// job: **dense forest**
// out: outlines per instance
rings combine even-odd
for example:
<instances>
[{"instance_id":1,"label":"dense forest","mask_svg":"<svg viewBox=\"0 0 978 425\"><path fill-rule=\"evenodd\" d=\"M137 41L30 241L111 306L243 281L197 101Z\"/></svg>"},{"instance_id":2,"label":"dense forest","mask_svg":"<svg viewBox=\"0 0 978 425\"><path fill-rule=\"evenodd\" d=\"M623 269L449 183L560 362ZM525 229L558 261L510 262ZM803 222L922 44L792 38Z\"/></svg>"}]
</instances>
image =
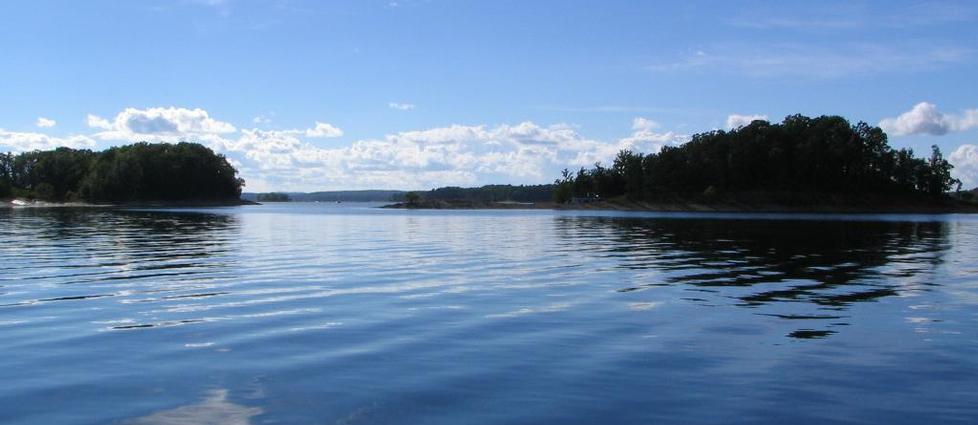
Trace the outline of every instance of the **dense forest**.
<instances>
[{"instance_id":1,"label":"dense forest","mask_svg":"<svg viewBox=\"0 0 978 425\"><path fill-rule=\"evenodd\" d=\"M549 201L553 199L555 186L550 184L544 185L489 185L471 188L453 187L443 187L424 192L410 192L419 198L430 201L465 201L483 203L506 201L525 202L538 202ZM407 194L402 194L393 198L393 200L402 201L407 199Z\"/></svg>"},{"instance_id":2,"label":"dense forest","mask_svg":"<svg viewBox=\"0 0 978 425\"><path fill-rule=\"evenodd\" d=\"M0 198L19 197L49 201L81 201L104 202L217 200L237 200L244 182L223 155L216 154L208 148L197 143L155 144L143 142L130 145L110 148L100 152L64 148L48 151L35 151L18 154L0 154Z\"/></svg>"},{"instance_id":3,"label":"dense forest","mask_svg":"<svg viewBox=\"0 0 978 425\"><path fill-rule=\"evenodd\" d=\"M288 194L284 193L272 192L270 193L260 193L256 195L255 200L258 202L290 202L291 198Z\"/></svg>"},{"instance_id":4,"label":"dense forest","mask_svg":"<svg viewBox=\"0 0 978 425\"><path fill-rule=\"evenodd\" d=\"M846 119L836 116L807 117L792 114L779 124L759 120L740 128L729 131L717 130L694 135L688 143L674 147L665 147L658 153L643 154L625 150L620 152L610 168L597 164L591 169L581 168L576 174L566 170L556 182L555 201L566 202L576 199L614 198L623 195L632 200L652 200L672 194L713 195L723 193L752 192L859 195L870 194L894 197L940 197L961 183L949 174L953 166L945 160L936 145L928 159L916 158L910 149L895 150L888 145L887 136L881 129L862 122L852 126Z\"/></svg>"}]
</instances>

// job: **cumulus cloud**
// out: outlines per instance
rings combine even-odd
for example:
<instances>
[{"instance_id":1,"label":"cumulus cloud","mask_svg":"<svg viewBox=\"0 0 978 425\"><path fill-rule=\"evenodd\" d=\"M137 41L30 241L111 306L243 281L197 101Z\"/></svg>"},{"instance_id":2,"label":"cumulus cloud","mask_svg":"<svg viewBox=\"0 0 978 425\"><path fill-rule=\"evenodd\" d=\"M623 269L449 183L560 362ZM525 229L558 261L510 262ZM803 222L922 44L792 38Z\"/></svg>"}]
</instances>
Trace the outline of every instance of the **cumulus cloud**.
<instances>
[{"instance_id":1,"label":"cumulus cloud","mask_svg":"<svg viewBox=\"0 0 978 425\"><path fill-rule=\"evenodd\" d=\"M86 118L86 122L87 126L91 128L95 128L105 130L110 130L112 127L112 123L107 120L103 118L92 114L88 114Z\"/></svg>"},{"instance_id":2,"label":"cumulus cloud","mask_svg":"<svg viewBox=\"0 0 978 425\"><path fill-rule=\"evenodd\" d=\"M340 129L330 124L316 121L314 128L308 129L305 133L307 137L331 138L340 137L343 135L343 131Z\"/></svg>"},{"instance_id":3,"label":"cumulus cloud","mask_svg":"<svg viewBox=\"0 0 978 425\"><path fill-rule=\"evenodd\" d=\"M963 131L973 128L978 128L978 109L969 109L958 115L944 113L938 110L936 105L926 102L919 102L909 111L905 112L894 118L885 118L878 125L888 134L900 136L918 134L941 135L956 131Z\"/></svg>"},{"instance_id":4,"label":"cumulus cloud","mask_svg":"<svg viewBox=\"0 0 978 425\"><path fill-rule=\"evenodd\" d=\"M173 107L163 108L159 107L145 109L127 108L115 116L112 122L94 115L88 115L87 122L90 127L105 130L94 136L106 140L128 140L143 139L164 140L176 137L185 137L189 135L206 135L232 133L236 131L235 127L229 123L212 119L208 112L200 108L192 109Z\"/></svg>"},{"instance_id":5,"label":"cumulus cloud","mask_svg":"<svg viewBox=\"0 0 978 425\"><path fill-rule=\"evenodd\" d=\"M580 144L576 155L572 163L579 166L585 166L600 162L608 165L620 150L629 150L646 154L657 153L667 146L677 146L689 140L688 136L670 131L664 132L656 132L661 124L646 118L638 117L633 119L631 134L612 143L592 141Z\"/></svg>"},{"instance_id":6,"label":"cumulus cloud","mask_svg":"<svg viewBox=\"0 0 978 425\"><path fill-rule=\"evenodd\" d=\"M95 142L92 138L82 135L75 135L64 137L55 137L40 133L28 132L13 132L0 129L0 151L22 152L36 150L47 150L59 147L69 147L78 149L87 148L94 148Z\"/></svg>"},{"instance_id":7,"label":"cumulus cloud","mask_svg":"<svg viewBox=\"0 0 978 425\"><path fill-rule=\"evenodd\" d=\"M406 111L415 109L415 105L413 104L407 103L389 102L388 105L389 108L394 109Z\"/></svg>"},{"instance_id":8,"label":"cumulus cloud","mask_svg":"<svg viewBox=\"0 0 978 425\"><path fill-rule=\"evenodd\" d=\"M949 162L955 167L952 171L954 176L962 181L962 185L965 189L969 189L978 187L978 145L968 144L963 144L951 153L948 157Z\"/></svg>"},{"instance_id":9,"label":"cumulus cloud","mask_svg":"<svg viewBox=\"0 0 978 425\"><path fill-rule=\"evenodd\" d=\"M44 128L50 128L55 126L56 125L56 121L52 119L50 119L43 117L38 117L37 121L35 123L37 127Z\"/></svg>"},{"instance_id":10,"label":"cumulus cloud","mask_svg":"<svg viewBox=\"0 0 978 425\"><path fill-rule=\"evenodd\" d=\"M392 133L381 137L354 141L342 146L326 147L317 145L316 138L337 137L344 133L331 124L319 122L309 129L237 129L231 124L219 121L203 110L179 108L127 108L111 119L88 114L86 121L95 131L89 136L58 138L36 133L0 132L0 146L17 151L52 148L58 146L93 147L95 138L120 143L141 140L174 142L184 140L202 143L225 155L248 182L248 190L308 190L390 188L413 189L452 185L476 185L490 183L543 183L551 181L563 167L589 166L598 161L609 165L619 150L624 149L647 153L659 151L663 146L680 144L689 139L683 135L661 130L659 123L643 117L633 119L631 133L619 139L602 141L582 136L574 126L566 124L541 125L530 121L496 125L455 125Z\"/></svg>"},{"instance_id":11,"label":"cumulus cloud","mask_svg":"<svg viewBox=\"0 0 978 425\"><path fill-rule=\"evenodd\" d=\"M768 120L768 116L759 114L749 115L730 114L727 118L726 123L726 127L729 129L734 129L748 125L752 122L756 120Z\"/></svg>"},{"instance_id":12,"label":"cumulus cloud","mask_svg":"<svg viewBox=\"0 0 978 425\"><path fill-rule=\"evenodd\" d=\"M588 166L598 161L609 163L621 148L645 152L657 151L664 145L683 142L684 137L670 132L656 133L650 120L639 119L634 122L636 127L630 136L613 142L603 142L583 137L571 126L564 124L542 126L532 122L486 126L455 125L389 134L382 138L358 140L345 147L323 148L302 140L305 131L244 129L237 140L221 139L218 144L231 159L239 161L243 176L261 186L283 190L338 188L418 188L448 185L471 185L494 181L538 183L550 181L561 168L570 165Z\"/></svg>"},{"instance_id":13,"label":"cumulus cloud","mask_svg":"<svg viewBox=\"0 0 978 425\"><path fill-rule=\"evenodd\" d=\"M637 131L644 130L652 130L660 127L660 124L652 120L645 118L641 117L637 117L633 119L632 129Z\"/></svg>"}]
</instances>

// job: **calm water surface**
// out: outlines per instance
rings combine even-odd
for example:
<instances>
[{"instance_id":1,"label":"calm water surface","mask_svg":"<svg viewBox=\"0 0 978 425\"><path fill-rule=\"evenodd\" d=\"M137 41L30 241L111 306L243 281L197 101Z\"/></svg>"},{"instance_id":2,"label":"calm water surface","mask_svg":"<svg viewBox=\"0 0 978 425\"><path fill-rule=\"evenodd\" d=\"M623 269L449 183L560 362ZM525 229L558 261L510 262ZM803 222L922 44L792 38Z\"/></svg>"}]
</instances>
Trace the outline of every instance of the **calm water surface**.
<instances>
[{"instance_id":1,"label":"calm water surface","mask_svg":"<svg viewBox=\"0 0 978 425\"><path fill-rule=\"evenodd\" d=\"M254 424L724 423L777 424L819 423L978 423L978 216L816 216L590 213L539 211L391 211L346 204L284 204L209 210L0 209L0 424L168 424L201 423Z\"/></svg>"}]
</instances>

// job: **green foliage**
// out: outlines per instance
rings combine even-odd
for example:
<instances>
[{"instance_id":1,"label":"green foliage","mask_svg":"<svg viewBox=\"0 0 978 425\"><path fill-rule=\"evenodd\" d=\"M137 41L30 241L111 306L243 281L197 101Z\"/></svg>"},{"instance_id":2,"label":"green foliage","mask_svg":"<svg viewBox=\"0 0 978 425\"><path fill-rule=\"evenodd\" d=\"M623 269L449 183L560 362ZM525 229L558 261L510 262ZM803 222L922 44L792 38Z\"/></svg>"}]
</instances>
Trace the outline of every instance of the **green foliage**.
<instances>
[{"instance_id":1,"label":"green foliage","mask_svg":"<svg viewBox=\"0 0 978 425\"><path fill-rule=\"evenodd\" d=\"M423 197L428 200L434 200L455 201L460 200L476 202L497 202L504 201L531 202L550 201L553 195L554 185L487 185L480 187L472 188L450 187L443 187L424 192Z\"/></svg>"},{"instance_id":2,"label":"green foliage","mask_svg":"<svg viewBox=\"0 0 978 425\"><path fill-rule=\"evenodd\" d=\"M926 191L932 195L939 195L950 191L952 187L956 187L956 190L960 191L962 182L951 177L951 170L953 167L943 156L940 150L936 145L932 145L932 154L929 160L929 166L925 168L929 171L925 178L926 184Z\"/></svg>"},{"instance_id":3,"label":"green foliage","mask_svg":"<svg viewBox=\"0 0 978 425\"><path fill-rule=\"evenodd\" d=\"M291 199L288 194L282 193L259 193L255 199L259 202L291 202Z\"/></svg>"},{"instance_id":4,"label":"green foliage","mask_svg":"<svg viewBox=\"0 0 978 425\"><path fill-rule=\"evenodd\" d=\"M959 182L951 177L952 165L945 160L936 145L929 160L915 158L911 150L895 150L888 146L886 134L880 129L861 122L855 125L838 116L807 117L793 114L778 125L759 120L733 131L718 130L694 135L688 143L678 147L665 147L658 153L645 155L625 150L619 153L610 169L597 164L592 168L579 170L575 177L566 171L556 182L555 200L563 202L579 197L611 197L625 195L634 199L649 199L665 193L709 194L744 191L787 191L808 193L922 195L941 196Z\"/></svg>"},{"instance_id":5,"label":"green foliage","mask_svg":"<svg viewBox=\"0 0 978 425\"><path fill-rule=\"evenodd\" d=\"M102 152L61 148L51 151L31 151L14 156L10 154L0 155L0 186L7 184L12 194L53 201L77 200L100 201L148 201L237 199L244 181L236 177L237 172L224 157L199 144L193 143L165 144L143 143L111 148Z\"/></svg>"},{"instance_id":6,"label":"green foliage","mask_svg":"<svg viewBox=\"0 0 978 425\"><path fill-rule=\"evenodd\" d=\"M516 202L537 202L550 201L554 196L555 185L486 185L481 187L465 188L453 186L437 188L424 192L409 192L392 196L391 200L405 202L409 204L416 205L423 201L462 201L477 204L511 201Z\"/></svg>"},{"instance_id":7,"label":"green foliage","mask_svg":"<svg viewBox=\"0 0 978 425\"><path fill-rule=\"evenodd\" d=\"M76 191L78 183L86 174L95 154L88 150L76 150L68 148L59 148L51 151L37 151L27 152L14 156L7 154L2 162L7 169L5 173L10 186L27 192L30 197L47 200L65 200L68 194Z\"/></svg>"},{"instance_id":8,"label":"green foliage","mask_svg":"<svg viewBox=\"0 0 978 425\"><path fill-rule=\"evenodd\" d=\"M421 198L419 194L415 192L409 192L405 194L405 200L408 205L416 205L419 203L420 199Z\"/></svg>"},{"instance_id":9,"label":"green foliage","mask_svg":"<svg viewBox=\"0 0 978 425\"><path fill-rule=\"evenodd\" d=\"M568 169L564 169L562 172L561 178L556 180L554 184L555 188L553 194L553 201L560 203L566 203L571 201L574 195L574 181L573 174Z\"/></svg>"},{"instance_id":10,"label":"green foliage","mask_svg":"<svg viewBox=\"0 0 978 425\"><path fill-rule=\"evenodd\" d=\"M12 197L12 173L13 155L10 153L0 153L0 199Z\"/></svg>"}]
</instances>

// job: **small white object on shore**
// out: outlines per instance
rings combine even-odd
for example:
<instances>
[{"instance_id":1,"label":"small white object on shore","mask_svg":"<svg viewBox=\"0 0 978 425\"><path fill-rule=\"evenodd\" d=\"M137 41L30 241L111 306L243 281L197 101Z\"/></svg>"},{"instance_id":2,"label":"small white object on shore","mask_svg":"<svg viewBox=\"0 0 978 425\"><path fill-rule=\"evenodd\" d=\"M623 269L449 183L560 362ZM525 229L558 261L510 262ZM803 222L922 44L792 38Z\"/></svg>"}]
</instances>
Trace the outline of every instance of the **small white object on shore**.
<instances>
[{"instance_id":1,"label":"small white object on shore","mask_svg":"<svg viewBox=\"0 0 978 425\"><path fill-rule=\"evenodd\" d=\"M10 202L15 206L27 206L31 204L30 202L18 199L15 199Z\"/></svg>"}]
</instances>

